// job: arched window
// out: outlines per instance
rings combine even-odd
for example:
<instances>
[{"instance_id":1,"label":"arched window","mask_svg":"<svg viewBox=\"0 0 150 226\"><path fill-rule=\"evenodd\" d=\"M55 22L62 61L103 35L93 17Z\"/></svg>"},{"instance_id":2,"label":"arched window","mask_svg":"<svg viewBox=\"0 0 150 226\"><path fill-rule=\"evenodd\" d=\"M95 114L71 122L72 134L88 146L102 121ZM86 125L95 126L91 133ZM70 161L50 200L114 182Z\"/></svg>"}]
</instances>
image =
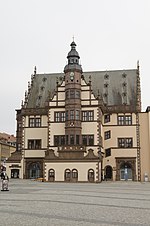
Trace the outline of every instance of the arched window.
<instances>
[{"instance_id":1,"label":"arched window","mask_svg":"<svg viewBox=\"0 0 150 226\"><path fill-rule=\"evenodd\" d=\"M73 169L72 172L72 180L73 182L77 182L78 180L78 173L77 169Z\"/></svg>"},{"instance_id":2,"label":"arched window","mask_svg":"<svg viewBox=\"0 0 150 226\"><path fill-rule=\"evenodd\" d=\"M89 169L88 172L88 181L90 182L94 182L94 170L93 169Z\"/></svg>"},{"instance_id":3,"label":"arched window","mask_svg":"<svg viewBox=\"0 0 150 226\"><path fill-rule=\"evenodd\" d=\"M72 178L78 178L78 171L75 169L73 169L72 172Z\"/></svg>"},{"instance_id":4,"label":"arched window","mask_svg":"<svg viewBox=\"0 0 150 226\"><path fill-rule=\"evenodd\" d=\"M71 173L70 169L66 169L65 172L64 177L65 181L70 181L71 179Z\"/></svg>"},{"instance_id":5,"label":"arched window","mask_svg":"<svg viewBox=\"0 0 150 226\"><path fill-rule=\"evenodd\" d=\"M50 169L49 172L49 176L48 174L49 181L53 182L54 180L55 182L55 173L54 169Z\"/></svg>"}]
</instances>

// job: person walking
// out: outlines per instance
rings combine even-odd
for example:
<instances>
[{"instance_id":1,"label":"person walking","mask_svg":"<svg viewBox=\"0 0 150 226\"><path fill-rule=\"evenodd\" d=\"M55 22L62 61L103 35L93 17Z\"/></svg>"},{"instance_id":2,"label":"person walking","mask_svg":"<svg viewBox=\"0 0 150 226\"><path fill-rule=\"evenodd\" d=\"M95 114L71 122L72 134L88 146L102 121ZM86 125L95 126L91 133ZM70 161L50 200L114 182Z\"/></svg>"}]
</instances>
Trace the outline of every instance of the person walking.
<instances>
[{"instance_id":1,"label":"person walking","mask_svg":"<svg viewBox=\"0 0 150 226\"><path fill-rule=\"evenodd\" d=\"M0 191L8 191L8 184L9 178L7 174L5 173L7 172L1 172L2 186L2 190Z\"/></svg>"}]
</instances>

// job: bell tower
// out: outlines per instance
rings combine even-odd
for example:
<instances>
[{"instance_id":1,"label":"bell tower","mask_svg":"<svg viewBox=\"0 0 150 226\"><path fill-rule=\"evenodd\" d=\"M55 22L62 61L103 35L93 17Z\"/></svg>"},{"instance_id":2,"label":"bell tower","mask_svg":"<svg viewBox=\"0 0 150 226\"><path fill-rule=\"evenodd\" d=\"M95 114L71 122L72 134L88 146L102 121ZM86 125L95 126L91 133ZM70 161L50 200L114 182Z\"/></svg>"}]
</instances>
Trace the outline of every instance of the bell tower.
<instances>
[{"instance_id":1,"label":"bell tower","mask_svg":"<svg viewBox=\"0 0 150 226\"><path fill-rule=\"evenodd\" d=\"M65 127L66 145L73 146L77 146L82 144L81 133L82 128L81 127L81 81L82 69L80 64L79 63L80 56L76 50L76 45L74 41L70 44L71 48L71 49L67 56L68 62L64 69L65 77L65 104L66 118Z\"/></svg>"}]
</instances>

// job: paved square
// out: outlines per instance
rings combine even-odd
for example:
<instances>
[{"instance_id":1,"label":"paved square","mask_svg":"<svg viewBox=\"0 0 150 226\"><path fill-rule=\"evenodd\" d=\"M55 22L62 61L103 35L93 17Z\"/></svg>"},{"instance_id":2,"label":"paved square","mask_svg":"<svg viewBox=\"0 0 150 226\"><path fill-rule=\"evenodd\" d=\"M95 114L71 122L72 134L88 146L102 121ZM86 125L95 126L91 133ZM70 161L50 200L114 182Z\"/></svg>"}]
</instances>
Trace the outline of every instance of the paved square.
<instances>
[{"instance_id":1,"label":"paved square","mask_svg":"<svg viewBox=\"0 0 150 226\"><path fill-rule=\"evenodd\" d=\"M73 183L54 183L40 182L28 180L14 180L9 181L9 187L10 191L6 192L0 192L0 226L31 226L75 226L79 225L86 226L92 226L96 225L101 226L114 225L125 226L123 225L133 226L150 225L150 183L128 182L103 182L99 184Z\"/></svg>"}]
</instances>

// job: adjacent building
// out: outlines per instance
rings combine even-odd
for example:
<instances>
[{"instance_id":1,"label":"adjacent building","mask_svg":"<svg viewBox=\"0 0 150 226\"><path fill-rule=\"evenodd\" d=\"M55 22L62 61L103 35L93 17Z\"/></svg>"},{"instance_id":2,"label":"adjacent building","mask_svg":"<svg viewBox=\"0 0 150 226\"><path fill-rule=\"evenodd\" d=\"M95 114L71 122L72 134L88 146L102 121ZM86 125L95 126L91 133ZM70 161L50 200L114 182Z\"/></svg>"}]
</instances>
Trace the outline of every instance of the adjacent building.
<instances>
[{"instance_id":1,"label":"adjacent building","mask_svg":"<svg viewBox=\"0 0 150 226\"><path fill-rule=\"evenodd\" d=\"M7 172L11 176L13 172L17 172L17 177L24 178L43 178L47 181L72 182L99 182L102 180L125 180L142 181L150 177L149 124L149 107L145 113L141 113L141 95L139 65L135 69L123 70L83 72L82 68L79 62L80 58L74 40L71 44L71 49L67 56L67 64L64 68L64 73L42 74L38 74L35 66L34 74L31 77L31 82L28 83L28 89L25 93L25 99L22 103L21 109L17 109L17 150L7 161Z\"/></svg>"}]
</instances>

